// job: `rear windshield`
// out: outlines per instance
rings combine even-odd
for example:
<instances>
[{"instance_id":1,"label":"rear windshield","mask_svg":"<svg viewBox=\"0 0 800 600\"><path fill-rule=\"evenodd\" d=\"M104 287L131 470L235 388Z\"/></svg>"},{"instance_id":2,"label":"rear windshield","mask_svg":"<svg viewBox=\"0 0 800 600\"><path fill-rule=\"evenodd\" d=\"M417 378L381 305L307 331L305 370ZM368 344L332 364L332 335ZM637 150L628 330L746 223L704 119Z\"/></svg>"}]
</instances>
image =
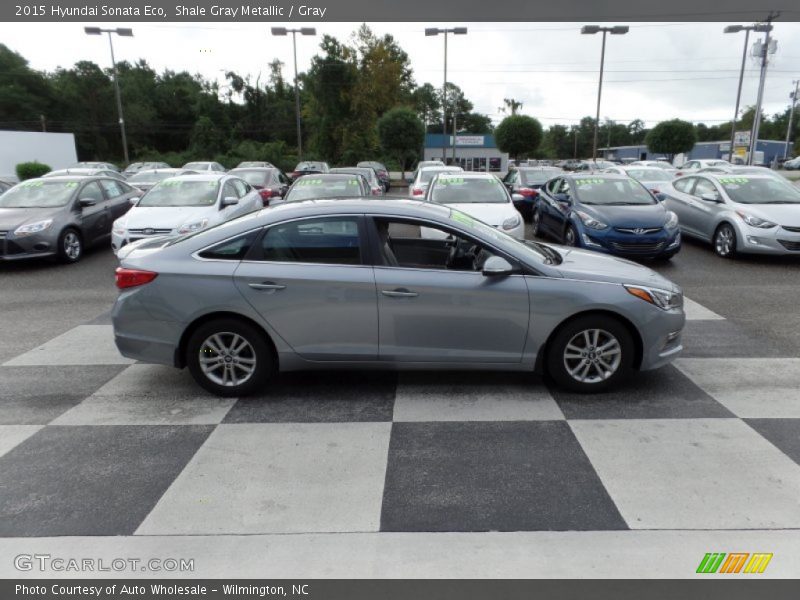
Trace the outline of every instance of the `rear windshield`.
<instances>
[{"instance_id":1,"label":"rear windshield","mask_svg":"<svg viewBox=\"0 0 800 600\"><path fill-rule=\"evenodd\" d=\"M137 206L144 207L170 207L193 206L209 206L214 205L218 194L219 186L219 181L190 181L178 179L168 179L159 183L142 197Z\"/></svg>"},{"instance_id":2,"label":"rear windshield","mask_svg":"<svg viewBox=\"0 0 800 600\"><path fill-rule=\"evenodd\" d=\"M435 182L431 191L431 201L441 204L494 203L505 203L509 201L502 183L494 177L469 178L448 176L441 176Z\"/></svg>"},{"instance_id":3,"label":"rear windshield","mask_svg":"<svg viewBox=\"0 0 800 600\"><path fill-rule=\"evenodd\" d=\"M364 196L358 177L345 175L333 177L316 177L312 175L306 175L293 184L286 196L286 201L294 201L320 198L355 197Z\"/></svg>"},{"instance_id":4,"label":"rear windshield","mask_svg":"<svg viewBox=\"0 0 800 600\"><path fill-rule=\"evenodd\" d=\"M420 181L424 183L428 183L432 180L434 176L440 173L454 173L463 172L459 169L451 169L443 168L441 169L427 169L420 172Z\"/></svg>"},{"instance_id":5,"label":"rear windshield","mask_svg":"<svg viewBox=\"0 0 800 600\"><path fill-rule=\"evenodd\" d=\"M245 180L249 185L259 186L263 185L271 179L273 171L271 170L242 170L236 169L230 173Z\"/></svg>"},{"instance_id":6,"label":"rear windshield","mask_svg":"<svg viewBox=\"0 0 800 600\"><path fill-rule=\"evenodd\" d=\"M523 184L530 185L540 185L544 183L562 172L561 169L542 169L530 170L520 169L521 180Z\"/></svg>"},{"instance_id":7,"label":"rear windshield","mask_svg":"<svg viewBox=\"0 0 800 600\"><path fill-rule=\"evenodd\" d=\"M626 172L629 176L640 181L670 181L674 178L668 172L662 169L656 168L640 169L628 168Z\"/></svg>"}]
</instances>

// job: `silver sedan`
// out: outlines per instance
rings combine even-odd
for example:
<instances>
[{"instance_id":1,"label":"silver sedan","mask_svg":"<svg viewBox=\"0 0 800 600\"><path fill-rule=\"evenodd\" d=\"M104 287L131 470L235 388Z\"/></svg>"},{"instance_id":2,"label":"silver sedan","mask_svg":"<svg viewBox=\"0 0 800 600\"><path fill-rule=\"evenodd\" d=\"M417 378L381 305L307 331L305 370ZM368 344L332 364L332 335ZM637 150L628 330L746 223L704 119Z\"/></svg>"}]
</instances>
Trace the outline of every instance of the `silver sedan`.
<instances>
[{"instance_id":1,"label":"silver sedan","mask_svg":"<svg viewBox=\"0 0 800 600\"><path fill-rule=\"evenodd\" d=\"M682 293L676 285L646 267L598 253L528 241L523 243L453 208L409 200L376 200L360 198L293 202L262 210L193 235L145 242L124 258L116 275L120 294L112 312L116 344L124 356L147 362L187 367L201 387L221 396L241 396L260 390L277 370L356 368L507 370L545 372L562 387L581 392L601 391L621 382L634 370L654 369L670 362L682 351L681 332L685 322ZM422 227L443 233L435 239L421 237Z\"/></svg>"},{"instance_id":2,"label":"silver sedan","mask_svg":"<svg viewBox=\"0 0 800 600\"><path fill-rule=\"evenodd\" d=\"M681 233L711 243L716 253L721 257L732 258L738 253L800 254L800 190L768 174L719 174L706 172L679 178L663 188L665 206L677 214Z\"/></svg>"}]
</instances>

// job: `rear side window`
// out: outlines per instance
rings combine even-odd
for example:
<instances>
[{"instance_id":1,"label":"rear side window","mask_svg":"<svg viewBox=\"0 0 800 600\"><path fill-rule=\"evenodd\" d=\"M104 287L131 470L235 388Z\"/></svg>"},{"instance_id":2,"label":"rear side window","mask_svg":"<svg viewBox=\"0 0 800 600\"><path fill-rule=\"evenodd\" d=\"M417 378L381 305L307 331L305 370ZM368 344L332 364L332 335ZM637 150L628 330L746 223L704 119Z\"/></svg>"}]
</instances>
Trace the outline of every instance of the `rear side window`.
<instances>
[{"instance_id":1,"label":"rear side window","mask_svg":"<svg viewBox=\"0 0 800 600\"><path fill-rule=\"evenodd\" d=\"M222 242L207 249L202 251L198 254L201 258L217 260L242 260L250 249L258 235L258 230L256 230L230 240Z\"/></svg>"},{"instance_id":2,"label":"rear side window","mask_svg":"<svg viewBox=\"0 0 800 600\"><path fill-rule=\"evenodd\" d=\"M687 179L682 179L674 181L673 186L677 190L688 194L695 179L696 178L685 178Z\"/></svg>"},{"instance_id":3,"label":"rear side window","mask_svg":"<svg viewBox=\"0 0 800 600\"><path fill-rule=\"evenodd\" d=\"M122 183L114 180L101 180L100 183L105 190L109 198L115 198L125 193Z\"/></svg>"},{"instance_id":4,"label":"rear side window","mask_svg":"<svg viewBox=\"0 0 800 600\"><path fill-rule=\"evenodd\" d=\"M265 261L349 265L362 264L358 221L357 217L330 217L328 218L308 219L279 224L269 228L261 239L261 259Z\"/></svg>"}]
</instances>

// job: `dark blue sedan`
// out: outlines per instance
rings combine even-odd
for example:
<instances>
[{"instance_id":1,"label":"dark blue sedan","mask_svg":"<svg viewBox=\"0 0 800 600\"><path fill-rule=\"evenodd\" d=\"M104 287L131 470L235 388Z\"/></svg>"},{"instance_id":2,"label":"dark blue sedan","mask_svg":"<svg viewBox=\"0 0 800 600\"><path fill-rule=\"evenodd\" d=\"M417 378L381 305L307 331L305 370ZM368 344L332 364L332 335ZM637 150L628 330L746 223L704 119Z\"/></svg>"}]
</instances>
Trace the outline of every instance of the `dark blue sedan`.
<instances>
[{"instance_id":1,"label":"dark blue sedan","mask_svg":"<svg viewBox=\"0 0 800 600\"><path fill-rule=\"evenodd\" d=\"M552 179L541 189L533 207L532 224L534 235L551 237L560 243L630 258L654 258L669 259L679 251L681 242L677 215L666 209L658 199L638 181L623 175L599 173L586 175L568 174Z\"/></svg>"}]
</instances>

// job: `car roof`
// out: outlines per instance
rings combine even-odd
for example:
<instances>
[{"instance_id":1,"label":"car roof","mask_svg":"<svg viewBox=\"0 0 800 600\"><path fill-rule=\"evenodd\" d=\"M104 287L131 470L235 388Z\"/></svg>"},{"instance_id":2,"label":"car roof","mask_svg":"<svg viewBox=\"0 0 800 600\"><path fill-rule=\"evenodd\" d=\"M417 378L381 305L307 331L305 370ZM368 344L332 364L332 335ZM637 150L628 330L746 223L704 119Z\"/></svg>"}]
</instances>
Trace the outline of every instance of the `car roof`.
<instances>
[{"instance_id":1,"label":"car roof","mask_svg":"<svg viewBox=\"0 0 800 600\"><path fill-rule=\"evenodd\" d=\"M442 205L413 199L389 198L377 200L369 196L361 197L329 199L308 199L288 202L264 209L260 212L276 215L276 220L311 214L345 213L350 214L362 214L366 212L377 214L442 218L450 215L450 209Z\"/></svg>"},{"instance_id":2,"label":"car roof","mask_svg":"<svg viewBox=\"0 0 800 600\"><path fill-rule=\"evenodd\" d=\"M703 173L694 173L686 176L686 177L691 176L695 177L700 176L705 176L714 179L731 179L731 175L736 175L736 173L701 172ZM760 179L769 180L773 178L769 173L748 173L746 174L742 173L741 176L746 176L747 179Z\"/></svg>"},{"instance_id":3,"label":"car roof","mask_svg":"<svg viewBox=\"0 0 800 600\"><path fill-rule=\"evenodd\" d=\"M481 172L465 171L461 172L455 171L453 172L445 171L440 173L437 177L442 178L456 177L464 179L486 179L491 178L498 179L494 174L485 172Z\"/></svg>"},{"instance_id":4,"label":"car roof","mask_svg":"<svg viewBox=\"0 0 800 600\"><path fill-rule=\"evenodd\" d=\"M228 171L229 174L241 171L246 171L250 172L254 171L259 172L269 172L277 170L277 167L271 166L273 167L259 166L252 166L248 167L246 166L244 167L237 167Z\"/></svg>"},{"instance_id":5,"label":"car roof","mask_svg":"<svg viewBox=\"0 0 800 600\"><path fill-rule=\"evenodd\" d=\"M621 174L615 173L598 172L590 175L577 173L566 172L562 176L567 179L585 179L588 177L601 177L605 179L609 179L628 180L627 176Z\"/></svg>"},{"instance_id":6,"label":"car roof","mask_svg":"<svg viewBox=\"0 0 800 600\"><path fill-rule=\"evenodd\" d=\"M208 173L202 173L178 175L168 179L172 180L179 179L183 180L202 181L217 181L230 176L226 173L210 172Z\"/></svg>"},{"instance_id":7,"label":"car roof","mask_svg":"<svg viewBox=\"0 0 800 600\"><path fill-rule=\"evenodd\" d=\"M115 181L119 181L111 177L102 175L94 176L68 175L57 175L50 177L43 177L26 180L26 182L38 181L51 182L84 182L90 179L106 179Z\"/></svg>"}]
</instances>

